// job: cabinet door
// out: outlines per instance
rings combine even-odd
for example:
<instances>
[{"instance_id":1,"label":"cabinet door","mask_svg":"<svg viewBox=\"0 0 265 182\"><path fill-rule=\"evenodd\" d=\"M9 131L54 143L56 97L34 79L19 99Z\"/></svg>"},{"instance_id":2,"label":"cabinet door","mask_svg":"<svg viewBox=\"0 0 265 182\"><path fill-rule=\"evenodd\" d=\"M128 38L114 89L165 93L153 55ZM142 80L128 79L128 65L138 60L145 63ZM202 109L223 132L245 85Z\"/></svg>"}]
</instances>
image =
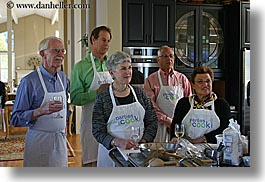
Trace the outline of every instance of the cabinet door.
<instances>
[{"instance_id":1,"label":"cabinet door","mask_svg":"<svg viewBox=\"0 0 265 182\"><path fill-rule=\"evenodd\" d=\"M160 0L150 0L150 9L148 9L149 13L148 12L147 20L150 24L147 37L149 46L157 46L168 45L172 47L174 47L174 35L175 15L175 1L173 0L162 1Z\"/></svg>"},{"instance_id":2,"label":"cabinet door","mask_svg":"<svg viewBox=\"0 0 265 182\"><path fill-rule=\"evenodd\" d=\"M199 47L200 56L199 59L200 65L208 66L212 68L219 69L225 68L224 67L224 42L225 44L224 35L224 9L222 8L215 8L209 7L207 8L201 8L202 19L200 29L200 37L199 41L201 42L201 47Z\"/></svg>"},{"instance_id":3,"label":"cabinet door","mask_svg":"<svg viewBox=\"0 0 265 182\"><path fill-rule=\"evenodd\" d=\"M242 20L241 18L242 22L242 47L250 47L250 4L248 3L242 3Z\"/></svg>"},{"instance_id":4,"label":"cabinet door","mask_svg":"<svg viewBox=\"0 0 265 182\"><path fill-rule=\"evenodd\" d=\"M123 17L122 24L123 30L123 47L136 46L154 46L159 47L165 45L174 46L174 34L175 12L175 0L123 0L122 3L122 11Z\"/></svg>"},{"instance_id":5,"label":"cabinet door","mask_svg":"<svg viewBox=\"0 0 265 182\"><path fill-rule=\"evenodd\" d=\"M196 21L199 21L199 14L198 16L199 11L196 11L197 8L193 6L177 6L176 11L175 40L175 53L177 57L176 62L176 66L179 68L193 68L194 66L195 61L196 57L195 54L197 54L196 48L198 45L197 41L195 41L195 37L197 40L199 36L194 34L197 32L196 27Z\"/></svg>"},{"instance_id":6,"label":"cabinet door","mask_svg":"<svg viewBox=\"0 0 265 182\"><path fill-rule=\"evenodd\" d=\"M122 20L123 26L122 24L123 32L122 36L123 38L123 47L134 46L145 46L147 43L147 32L148 22L146 22L146 12L148 1L144 0L123 0L122 3Z\"/></svg>"},{"instance_id":7,"label":"cabinet door","mask_svg":"<svg viewBox=\"0 0 265 182\"><path fill-rule=\"evenodd\" d=\"M216 8L212 7L200 6L181 6L177 7L176 14L177 19L175 29L176 34L175 45L175 52L178 58L176 64L178 68L193 68L198 65L208 66L212 68L221 69L223 66L223 50L224 42L223 27L219 24L223 24L224 20L223 11L221 11L222 7L218 7Z\"/></svg>"}]
</instances>

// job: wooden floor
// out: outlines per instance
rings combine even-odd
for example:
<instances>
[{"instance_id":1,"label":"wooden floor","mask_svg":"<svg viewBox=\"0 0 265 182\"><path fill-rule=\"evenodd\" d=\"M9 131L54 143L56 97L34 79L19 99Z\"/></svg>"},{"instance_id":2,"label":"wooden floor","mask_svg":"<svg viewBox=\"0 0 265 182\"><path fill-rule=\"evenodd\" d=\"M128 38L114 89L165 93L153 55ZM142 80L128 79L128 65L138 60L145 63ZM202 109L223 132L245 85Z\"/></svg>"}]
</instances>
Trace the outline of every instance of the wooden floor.
<instances>
[{"instance_id":1,"label":"wooden floor","mask_svg":"<svg viewBox=\"0 0 265 182\"><path fill-rule=\"evenodd\" d=\"M75 157L69 157L68 160L68 166L71 167L82 167L82 153L80 139L80 135L78 134L74 134L71 136L67 136L68 140L72 147L74 151L75 155ZM18 160L16 161L7 161L1 162L0 160L0 167L23 167L23 160ZM25 133L25 130L15 130L17 131L13 131L12 134L18 134ZM0 131L0 135L4 135L6 134L2 131Z\"/></svg>"}]
</instances>

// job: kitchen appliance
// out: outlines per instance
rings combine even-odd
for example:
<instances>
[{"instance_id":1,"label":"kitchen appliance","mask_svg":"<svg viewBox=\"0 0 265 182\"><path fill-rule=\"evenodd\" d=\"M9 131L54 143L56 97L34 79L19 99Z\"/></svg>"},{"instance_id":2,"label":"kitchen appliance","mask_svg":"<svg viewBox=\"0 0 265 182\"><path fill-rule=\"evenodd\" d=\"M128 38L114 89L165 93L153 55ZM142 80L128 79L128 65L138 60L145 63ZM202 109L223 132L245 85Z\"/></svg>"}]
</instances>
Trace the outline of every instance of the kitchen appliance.
<instances>
[{"instance_id":1,"label":"kitchen appliance","mask_svg":"<svg viewBox=\"0 0 265 182\"><path fill-rule=\"evenodd\" d=\"M123 51L129 54L131 57L133 69L133 76L131 84L135 84L139 85L139 84L143 86L144 82L145 79L152 73L158 70L159 69L159 65L156 60L158 53L159 48L157 47L123 47ZM144 78L140 80L138 79L134 79L135 77L139 77L141 76Z\"/></svg>"},{"instance_id":2,"label":"kitchen appliance","mask_svg":"<svg viewBox=\"0 0 265 182\"><path fill-rule=\"evenodd\" d=\"M243 51L243 77L242 82L243 80L242 87L243 85L242 92L242 128L243 134L247 134L248 131L250 131L250 50L246 48Z\"/></svg>"}]
</instances>

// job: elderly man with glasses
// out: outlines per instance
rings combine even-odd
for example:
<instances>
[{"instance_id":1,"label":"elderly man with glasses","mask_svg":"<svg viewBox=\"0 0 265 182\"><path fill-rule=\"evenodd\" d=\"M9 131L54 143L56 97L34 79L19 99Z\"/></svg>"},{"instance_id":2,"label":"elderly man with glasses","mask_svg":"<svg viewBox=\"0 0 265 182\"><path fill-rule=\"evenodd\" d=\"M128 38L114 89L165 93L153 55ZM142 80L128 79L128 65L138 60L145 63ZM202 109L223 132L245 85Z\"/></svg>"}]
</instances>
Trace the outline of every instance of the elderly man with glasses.
<instances>
[{"instance_id":1,"label":"elderly man with glasses","mask_svg":"<svg viewBox=\"0 0 265 182\"><path fill-rule=\"evenodd\" d=\"M21 81L19 85L10 121L13 126L20 127L28 126L26 137L24 156L24 167L68 167L68 158L66 140L66 123L68 115L67 99L69 86L67 77L66 77L65 73L59 70L61 67L66 51L64 48L63 41L59 38L51 36L53 37L48 37L41 41L39 45L39 53L41 57L41 66L24 77Z\"/></svg>"},{"instance_id":2,"label":"elderly man with glasses","mask_svg":"<svg viewBox=\"0 0 265 182\"><path fill-rule=\"evenodd\" d=\"M158 128L156 137L154 141L157 142L168 142L170 136L169 135L170 128L172 121L176 104L180 98L190 96L192 93L191 86L189 81L185 75L179 72L174 70L174 64L175 58L173 49L167 46L163 46L159 49L158 54L157 61L160 67L158 71L153 73L146 78L144 86L144 89L147 95L150 97L157 114L158 120Z\"/></svg>"}]
</instances>

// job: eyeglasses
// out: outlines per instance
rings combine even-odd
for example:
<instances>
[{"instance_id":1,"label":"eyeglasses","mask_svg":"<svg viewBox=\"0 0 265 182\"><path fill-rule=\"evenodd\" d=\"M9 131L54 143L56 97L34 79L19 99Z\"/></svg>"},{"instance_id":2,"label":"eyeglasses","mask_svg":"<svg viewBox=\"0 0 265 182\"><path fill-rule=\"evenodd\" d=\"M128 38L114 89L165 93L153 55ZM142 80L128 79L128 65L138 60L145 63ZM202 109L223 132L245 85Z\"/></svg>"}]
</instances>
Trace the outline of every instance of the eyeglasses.
<instances>
[{"instance_id":1,"label":"eyeglasses","mask_svg":"<svg viewBox=\"0 0 265 182\"><path fill-rule=\"evenodd\" d=\"M194 82L196 82L200 85L203 85L204 83L211 84L212 82L212 81L208 79L206 80L198 80Z\"/></svg>"},{"instance_id":2,"label":"eyeglasses","mask_svg":"<svg viewBox=\"0 0 265 182\"><path fill-rule=\"evenodd\" d=\"M51 48L49 49L44 49L47 50L52 50L54 53L59 54L61 52L64 54L66 54L66 49L65 49Z\"/></svg>"},{"instance_id":3,"label":"eyeglasses","mask_svg":"<svg viewBox=\"0 0 265 182\"><path fill-rule=\"evenodd\" d=\"M172 54L168 54L170 55L164 54L166 55L161 55L158 57L165 58L169 58L167 57L171 58L174 58L174 55Z\"/></svg>"}]
</instances>

